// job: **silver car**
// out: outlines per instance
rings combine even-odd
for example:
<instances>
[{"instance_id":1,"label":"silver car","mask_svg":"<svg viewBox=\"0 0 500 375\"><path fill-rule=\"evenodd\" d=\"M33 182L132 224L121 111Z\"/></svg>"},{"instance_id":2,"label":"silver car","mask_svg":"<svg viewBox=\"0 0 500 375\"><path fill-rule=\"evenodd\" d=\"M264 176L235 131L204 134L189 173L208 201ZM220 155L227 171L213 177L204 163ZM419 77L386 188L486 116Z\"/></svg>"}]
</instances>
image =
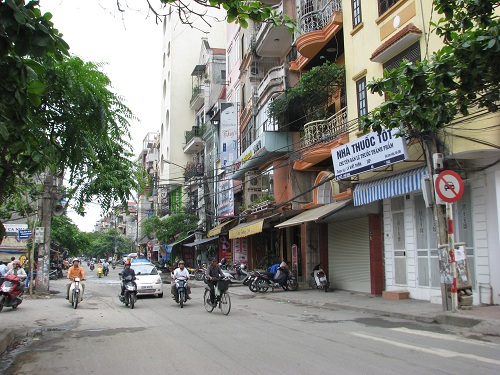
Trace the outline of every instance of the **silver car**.
<instances>
[{"instance_id":1,"label":"silver car","mask_svg":"<svg viewBox=\"0 0 500 375\"><path fill-rule=\"evenodd\" d=\"M132 263L131 268L135 271L136 277L137 290L138 296L145 295L156 295L160 298L163 297L163 284L160 275L162 271L158 271L154 264L150 263Z\"/></svg>"}]
</instances>

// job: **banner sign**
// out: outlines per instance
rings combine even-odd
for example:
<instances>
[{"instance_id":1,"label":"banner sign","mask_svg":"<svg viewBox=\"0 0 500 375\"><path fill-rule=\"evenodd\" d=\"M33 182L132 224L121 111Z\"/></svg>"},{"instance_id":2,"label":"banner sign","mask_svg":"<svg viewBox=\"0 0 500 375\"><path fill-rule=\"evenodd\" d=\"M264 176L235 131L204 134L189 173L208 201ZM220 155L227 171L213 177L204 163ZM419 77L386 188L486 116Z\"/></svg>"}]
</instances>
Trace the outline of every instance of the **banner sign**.
<instances>
[{"instance_id":1,"label":"banner sign","mask_svg":"<svg viewBox=\"0 0 500 375\"><path fill-rule=\"evenodd\" d=\"M335 148L331 150L336 179L341 179L346 178L384 166L393 164L407 159L408 155L405 137L395 137L400 129L383 130L380 134L373 132L346 144Z\"/></svg>"},{"instance_id":2,"label":"banner sign","mask_svg":"<svg viewBox=\"0 0 500 375\"><path fill-rule=\"evenodd\" d=\"M23 230L28 229L28 225L26 224L4 224L5 230L6 230L6 234L14 235L18 235L19 230Z\"/></svg>"}]
</instances>

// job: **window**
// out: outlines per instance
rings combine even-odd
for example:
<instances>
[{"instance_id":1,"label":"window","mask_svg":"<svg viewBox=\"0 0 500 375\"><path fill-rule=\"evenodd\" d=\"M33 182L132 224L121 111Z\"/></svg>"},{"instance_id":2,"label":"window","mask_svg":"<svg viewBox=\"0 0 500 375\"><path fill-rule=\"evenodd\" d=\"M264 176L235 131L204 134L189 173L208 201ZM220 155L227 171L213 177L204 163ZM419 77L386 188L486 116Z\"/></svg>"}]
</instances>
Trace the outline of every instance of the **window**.
<instances>
[{"instance_id":1,"label":"window","mask_svg":"<svg viewBox=\"0 0 500 375\"><path fill-rule=\"evenodd\" d=\"M245 44L245 39L244 35L242 35L241 40L241 59L243 59L246 51Z\"/></svg>"},{"instance_id":2,"label":"window","mask_svg":"<svg viewBox=\"0 0 500 375\"><path fill-rule=\"evenodd\" d=\"M403 60L407 60L413 62L420 61L421 54L420 47L420 42L417 42L412 45L406 49L383 64L383 68L389 71L393 69L398 67Z\"/></svg>"},{"instance_id":3,"label":"window","mask_svg":"<svg viewBox=\"0 0 500 375\"><path fill-rule=\"evenodd\" d=\"M361 9L361 0L352 0L352 14L353 24L353 28L360 24L362 22Z\"/></svg>"},{"instance_id":4,"label":"window","mask_svg":"<svg viewBox=\"0 0 500 375\"><path fill-rule=\"evenodd\" d=\"M228 47L226 57L227 55L227 67L229 72L233 71L232 70L232 66L231 63L232 63L231 59L232 51L232 44Z\"/></svg>"},{"instance_id":5,"label":"window","mask_svg":"<svg viewBox=\"0 0 500 375\"><path fill-rule=\"evenodd\" d=\"M400 0L378 0L379 16L380 16L383 14L390 8Z\"/></svg>"},{"instance_id":6,"label":"window","mask_svg":"<svg viewBox=\"0 0 500 375\"><path fill-rule=\"evenodd\" d=\"M226 80L226 70L221 70L221 80L224 81Z\"/></svg>"},{"instance_id":7,"label":"window","mask_svg":"<svg viewBox=\"0 0 500 375\"><path fill-rule=\"evenodd\" d=\"M361 118L363 116L367 115L367 102L366 81L366 77L363 77L357 81L356 82L357 103L358 109L358 118Z\"/></svg>"},{"instance_id":8,"label":"window","mask_svg":"<svg viewBox=\"0 0 500 375\"><path fill-rule=\"evenodd\" d=\"M331 182L324 182L324 180L328 178L327 177L326 175L321 181L322 185L320 185L317 189L317 204L326 204L333 203L332 191L332 187Z\"/></svg>"}]
</instances>

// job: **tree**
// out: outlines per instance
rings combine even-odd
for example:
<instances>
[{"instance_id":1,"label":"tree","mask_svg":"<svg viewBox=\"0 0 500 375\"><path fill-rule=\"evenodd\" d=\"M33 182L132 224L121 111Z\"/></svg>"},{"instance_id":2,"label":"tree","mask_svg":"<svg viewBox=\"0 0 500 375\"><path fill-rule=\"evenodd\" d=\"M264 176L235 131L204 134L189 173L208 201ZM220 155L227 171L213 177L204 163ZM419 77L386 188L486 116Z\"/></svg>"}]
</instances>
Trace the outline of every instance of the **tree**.
<instances>
[{"instance_id":1,"label":"tree","mask_svg":"<svg viewBox=\"0 0 500 375\"><path fill-rule=\"evenodd\" d=\"M197 226L198 219L197 216L180 213L171 215L167 218L161 220L158 216L154 216L145 220L142 224L146 234L155 234L159 242L165 244L171 243L178 239L185 238L188 234L188 232L194 230Z\"/></svg>"},{"instance_id":2,"label":"tree","mask_svg":"<svg viewBox=\"0 0 500 375\"><path fill-rule=\"evenodd\" d=\"M69 256L73 257L88 253L92 249L90 237L86 233L82 233L69 217L65 215L53 216L52 218L51 233L52 241L58 243L63 248L67 249Z\"/></svg>"},{"instance_id":3,"label":"tree","mask_svg":"<svg viewBox=\"0 0 500 375\"><path fill-rule=\"evenodd\" d=\"M107 257L110 254L114 253L115 243L116 238L117 254L127 254L131 252L135 247L134 243L130 239L125 236L118 230L113 228L106 232L95 232L91 233L91 251L87 254L96 256L99 258Z\"/></svg>"},{"instance_id":4,"label":"tree","mask_svg":"<svg viewBox=\"0 0 500 375\"><path fill-rule=\"evenodd\" d=\"M104 212L117 200L125 207L129 197L142 181L140 168L129 159L133 156L127 141L129 121L134 116L123 103L123 99L110 90L111 82L95 63L86 63L75 57L68 57L68 47L52 24L50 12L42 15L38 7L38 1L32 1L25 5L23 0L4 0L0 4L0 206L9 198L21 195L21 188L31 182L33 176L48 172L59 175L66 172L73 188L70 192L76 211L83 214L85 203L97 198ZM0 235L4 234L4 227L0 224Z\"/></svg>"}]
</instances>

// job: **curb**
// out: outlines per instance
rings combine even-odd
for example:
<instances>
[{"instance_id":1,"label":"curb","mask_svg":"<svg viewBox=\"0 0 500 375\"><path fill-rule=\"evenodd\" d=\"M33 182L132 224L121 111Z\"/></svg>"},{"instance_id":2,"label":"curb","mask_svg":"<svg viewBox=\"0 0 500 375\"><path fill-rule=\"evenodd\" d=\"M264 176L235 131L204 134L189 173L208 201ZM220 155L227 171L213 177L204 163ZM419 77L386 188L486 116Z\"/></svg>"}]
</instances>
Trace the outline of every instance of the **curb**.
<instances>
[{"instance_id":1,"label":"curb","mask_svg":"<svg viewBox=\"0 0 500 375\"><path fill-rule=\"evenodd\" d=\"M9 346L13 343L15 338L14 331L10 330L10 331L0 333L0 355L4 353Z\"/></svg>"}]
</instances>

